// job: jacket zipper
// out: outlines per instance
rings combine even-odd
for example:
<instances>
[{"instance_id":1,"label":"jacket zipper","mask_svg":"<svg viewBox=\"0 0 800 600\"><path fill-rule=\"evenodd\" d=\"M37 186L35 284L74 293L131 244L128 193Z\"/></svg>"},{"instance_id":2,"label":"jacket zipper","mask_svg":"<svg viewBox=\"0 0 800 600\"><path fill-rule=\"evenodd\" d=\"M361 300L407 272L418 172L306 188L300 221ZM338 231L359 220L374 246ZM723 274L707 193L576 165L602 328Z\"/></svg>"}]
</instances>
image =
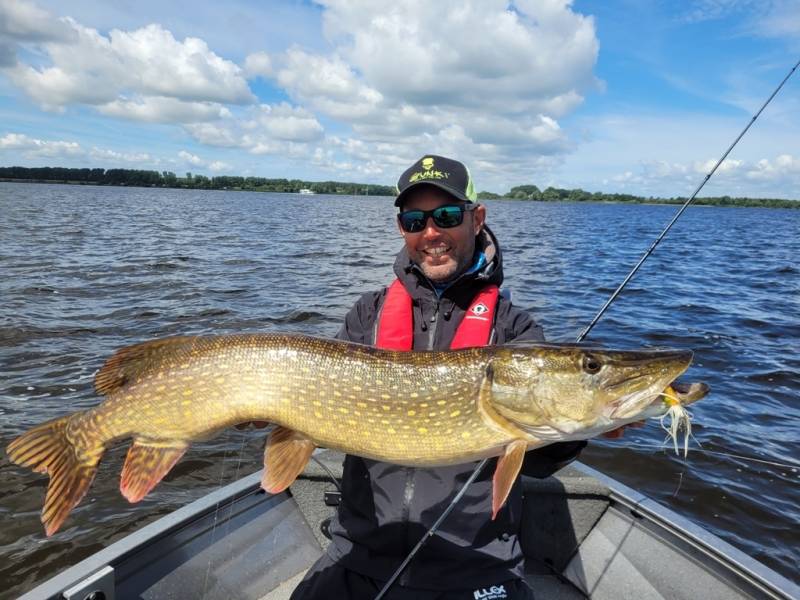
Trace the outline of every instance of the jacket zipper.
<instances>
[{"instance_id":1,"label":"jacket zipper","mask_svg":"<svg viewBox=\"0 0 800 600\"><path fill-rule=\"evenodd\" d=\"M406 476L403 495L402 517L405 528L405 552L406 556L411 550L412 546L412 541L409 536L410 530L409 524L410 510L411 503L413 499L415 490L415 484L414 480L415 470L407 466L406 471ZM407 585L409 581L410 571L407 567L401 575L399 581L401 585Z\"/></svg>"},{"instance_id":2,"label":"jacket zipper","mask_svg":"<svg viewBox=\"0 0 800 600\"><path fill-rule=\"evenodd\" d=\"M435 336L437 328L438 322L439 302L438 299L435 305L433 313L430 319L431 325L429 329L428 350L433 350L435 342Z\"/></svg>"}]
</instances>

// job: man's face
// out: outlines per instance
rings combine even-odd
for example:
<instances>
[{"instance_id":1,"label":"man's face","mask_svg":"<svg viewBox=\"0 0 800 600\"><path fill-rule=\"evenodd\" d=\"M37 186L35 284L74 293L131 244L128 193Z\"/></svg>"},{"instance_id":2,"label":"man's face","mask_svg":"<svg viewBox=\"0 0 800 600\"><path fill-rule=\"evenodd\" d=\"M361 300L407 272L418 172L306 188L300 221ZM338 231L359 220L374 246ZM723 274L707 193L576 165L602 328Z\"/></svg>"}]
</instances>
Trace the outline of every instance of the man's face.
<instances>
[{"instance_id":1,"label":"man's face","mask_svg":"<svg viewBox=\"0 0 800 600\"><path fill-rule=\"evenodd\" d=\"M454 279L471 266L475 248L475 237L482 229L485 219L485 208L481 205L474 210L465 212L462 224L452 228L438 228L432 218L428 218L424 229L416 233L409 233L401 230L410 259L419 266L427 278L436 283L444 283ZM412 209L431 210L446 204L465 204L444 191L433 186L423 185L409 193L402 206L403 211Z\"/></svg>"}]
</instances>

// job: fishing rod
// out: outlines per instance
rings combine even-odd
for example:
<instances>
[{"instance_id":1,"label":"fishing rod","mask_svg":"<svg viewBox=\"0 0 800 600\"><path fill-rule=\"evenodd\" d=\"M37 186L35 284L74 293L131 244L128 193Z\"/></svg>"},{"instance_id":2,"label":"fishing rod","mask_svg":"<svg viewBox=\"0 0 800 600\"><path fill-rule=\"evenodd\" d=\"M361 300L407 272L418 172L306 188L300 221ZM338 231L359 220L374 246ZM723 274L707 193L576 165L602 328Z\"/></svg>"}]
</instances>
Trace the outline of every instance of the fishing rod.
<instances>
[{"instance_id":1,"label":"fishing rod","mask_svg":"<svg viewBox=\"0 0 800 600\"><path fill-rule=\"evenodd\" d=\"M780 90L800 65L799 59L768 98L754 115L698 186L643 255L584 330L577 336L576 343L581 343L603 315L646 260L652 253L674 224L692 202L718 168ZM374 599L381 600L420 549L435 533L443 521L447 517L464 494L467 488L485 467L490 459L486 458L479 462L469 478L435 522L409 553Z\"/></svg>"}]
</instances>

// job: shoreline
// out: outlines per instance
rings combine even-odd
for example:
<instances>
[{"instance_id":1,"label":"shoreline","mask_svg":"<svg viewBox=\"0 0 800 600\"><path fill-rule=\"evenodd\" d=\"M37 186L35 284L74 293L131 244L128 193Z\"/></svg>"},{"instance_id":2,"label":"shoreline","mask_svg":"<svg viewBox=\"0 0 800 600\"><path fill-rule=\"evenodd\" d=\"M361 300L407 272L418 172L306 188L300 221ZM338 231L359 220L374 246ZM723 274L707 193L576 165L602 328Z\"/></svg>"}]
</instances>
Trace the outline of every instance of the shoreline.
<instances>
[{"instance_id":1,"label":"shoreline","mask_svg":"<svg viewBox=\"0 0 800 600\"><path fill-rule=\"evenodd\" d=\"M392 197L392 195L371 193L367 194L357 194L350 192L316 192L312 194L302 194L298 191L289 191L266 189L250 189L238 187L229 187L209 188L184 185L161 185L153 184L147 185L104 183L92 181L26 179L0 177L0 182L8 183L109 187L152 189L168 189L202 191L224 191L281 194L310 196L317 195L325 195L355 197ZM531 202L546 204L596 204L670 206L679 206L685 202L686 198L664 199L644 198L640 200L618 200L595 198L580 199L561 198L555 199L515 198L498 195L492 195L497 197L478 198L482 201ZM720 201L717 196L709 198L696 198L691 206L706 207L738 208L787 209L791 210L800 209L800 200L744 198L730 198L728 202Z\"/></svg>"}]
</instances>

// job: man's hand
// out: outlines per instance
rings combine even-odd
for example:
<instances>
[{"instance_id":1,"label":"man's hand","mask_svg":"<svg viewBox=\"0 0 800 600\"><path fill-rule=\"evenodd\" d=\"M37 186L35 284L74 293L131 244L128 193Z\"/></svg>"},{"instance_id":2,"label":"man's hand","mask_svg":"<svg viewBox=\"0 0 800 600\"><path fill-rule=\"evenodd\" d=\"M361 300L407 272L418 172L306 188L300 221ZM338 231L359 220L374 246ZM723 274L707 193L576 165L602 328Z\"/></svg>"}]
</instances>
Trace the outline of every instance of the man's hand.
<instances>
[{"instance_id":1,"label":"man's hand","mask_svg":"<svg viewBox=\"0 0 800 600\"><path fill-rule=\"evenodd\" d=\"M638 421L620 427L602 434L602 437L612 439L618 439L624 436L624 432L625 428L630 427L639 428L645 426L645 421Z\"/></svg>"}]
</instances>

